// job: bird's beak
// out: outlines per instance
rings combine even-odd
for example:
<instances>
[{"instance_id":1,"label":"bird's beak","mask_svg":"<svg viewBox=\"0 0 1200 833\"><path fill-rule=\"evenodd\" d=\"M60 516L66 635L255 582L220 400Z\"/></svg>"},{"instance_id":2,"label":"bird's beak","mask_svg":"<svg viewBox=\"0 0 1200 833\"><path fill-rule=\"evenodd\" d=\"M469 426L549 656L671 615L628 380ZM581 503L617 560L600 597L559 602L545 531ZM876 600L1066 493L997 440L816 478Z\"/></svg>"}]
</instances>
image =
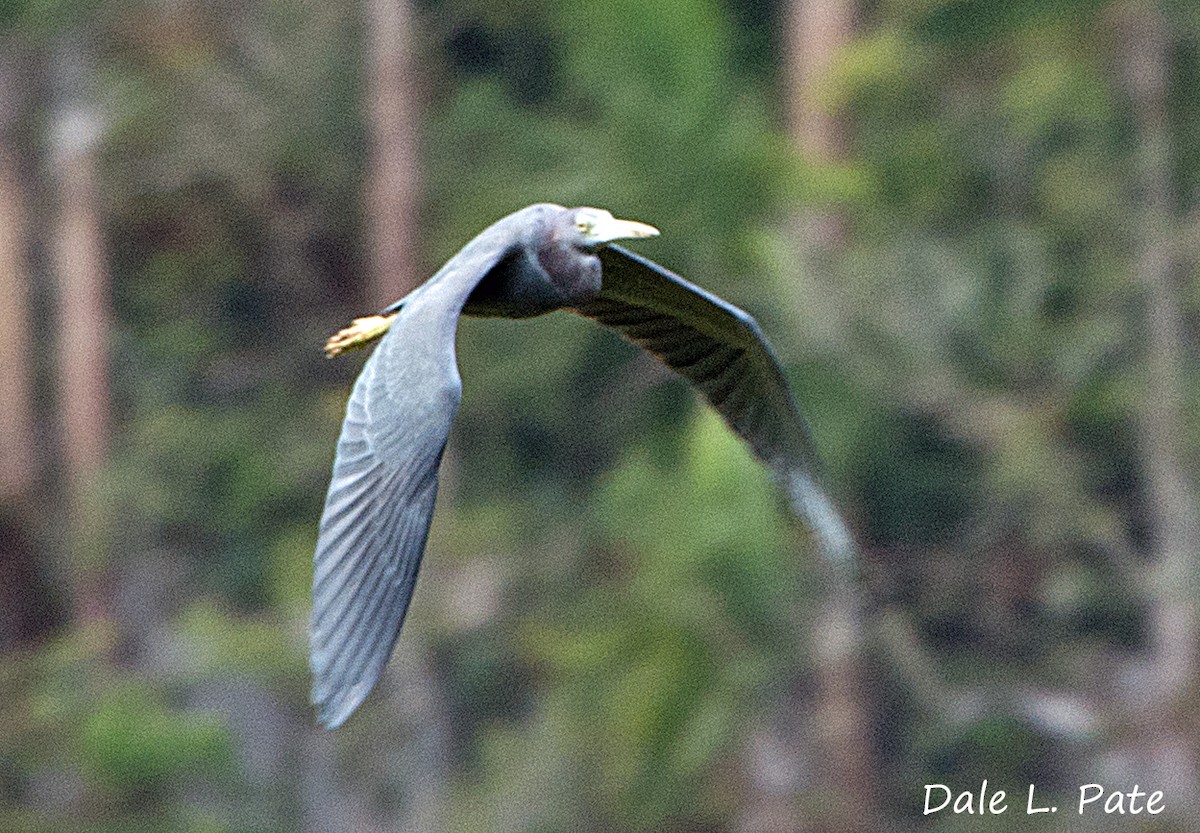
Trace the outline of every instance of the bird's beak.
<instances>
[{"instance_id":1,"label":"bird's beak","mask_svg":"<svg viewBox=\"0 0 1200 833\"><path fill-rule=\"evenodd\" d=\"M606 218L594 226L589 235L596 245L603 245L619 239L636 239L654 237L660 234L657 228L642 222L612 218Z\"/></svg>"}]
</instances>

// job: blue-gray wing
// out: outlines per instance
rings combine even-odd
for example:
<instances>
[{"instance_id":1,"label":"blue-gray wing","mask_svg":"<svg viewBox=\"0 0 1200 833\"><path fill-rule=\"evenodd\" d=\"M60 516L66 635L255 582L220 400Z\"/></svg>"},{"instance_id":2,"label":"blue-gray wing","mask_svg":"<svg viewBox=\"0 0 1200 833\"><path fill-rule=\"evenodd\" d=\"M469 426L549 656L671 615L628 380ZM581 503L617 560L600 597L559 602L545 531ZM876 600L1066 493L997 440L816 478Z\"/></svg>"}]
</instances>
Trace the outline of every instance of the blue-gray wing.
<instances>
[{"instance_id":1,"label":"blue-gray wing","mask_svg":"<svg viewBox=\"0 0 1200 833\"><path fill-rule=\"evenodd\" d=\"M311 700L319 709L319 721L331 729L341 724L368 695L389 660L411 599L434 507L439 463L462 390L455 362L454 340L458 311L442 303L426 303L428 292L406 304L361 372L352 391L338 444L315 554L309 664L314 675Z\"/></svg>"},{"instance_id":2,"label":"blue-gray wing","mask_svg":"<svg viewBox=\"0 0 1200 833\"><path fill-rule=\"evenodd\" d=\"M616 245L600 250L603 274L602 292L596 299L579 307L578 312L618 331L688 380L772 471L788 495L790 504L817 532L824 555L837 565L852 565L855 550L853 540L822 484L820 466L809 428L795 401L780 366L756 321L747 313L661 267Z\"/></svg>"},{"instance_id":3,"label":"blue-gray wing","mask_svg":"<svg viewBox=\"0 0 1200 833\"><path fill-rule=\"evenodd\" d=\"M313 674L312 701L319 709L319 721L331 729L341 724L368 695L388 662L409 606L430 525L436 495L438 466L462 393L456 362L455 340L459 318L468 296L521 242L530 216L543 208L534 206L492 224L464 247L430 279L387 310L398 315L361 372L353 388L338 444L314 559L313 604L310 631L310 666Z\"/></svg>"}]
</instances>

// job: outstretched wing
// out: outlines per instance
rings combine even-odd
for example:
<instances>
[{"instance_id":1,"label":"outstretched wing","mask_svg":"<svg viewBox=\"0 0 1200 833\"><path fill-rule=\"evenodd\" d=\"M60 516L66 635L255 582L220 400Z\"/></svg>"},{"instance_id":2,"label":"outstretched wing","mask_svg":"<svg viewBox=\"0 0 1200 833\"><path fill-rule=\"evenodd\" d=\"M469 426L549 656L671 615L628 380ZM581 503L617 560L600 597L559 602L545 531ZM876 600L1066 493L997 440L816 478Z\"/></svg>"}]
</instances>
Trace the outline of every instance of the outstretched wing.
<instances>
[{"instance_id":1,"label":"outstretched wing","mask_svg":"<svg viewBox=\"0 0 1200 833\"><path fill-rule=\"evenodd\" d=\"M840 567L853 564L854 542L821 483L820 467L809 429L791 393L780 366L756 321L743 311L654 263L617 246L610 246L600 251L604 281L599 297L579 307L578 312L616 330L689 380L770 468L787 493L793 510L802 515L818 534L825 556Z\"/></svg>"},{"instance_id":2,"label":"outstretched wing","mask_svg":"<svg viewBox=\"0 0 1200 833\"><path fill-rule=\"evenodd\" d=\"M310 631L311 698L321 723L333 729L346 720L373 688L390 657L409 606L432 517L437 488L437 469L462 395L454 344L461 307L474 286L504 257L512 242L504 227L495 227L476 238L427 282L387 311L397 316L362 370L352 391L338 444L314 557L313 602Z\"/></svg>"},{"instance_id":3,"label":"outstretched wing","mask_svg":"<svg viewBox=\"0 0 1200 833\"><path fill-rule=\"evenodd\" d=\"M338 444L314 559L313 602L310 636L310 664L314 677L311 699L319 708L319 721L330 728L340 725L368 695L389 659L409 605L430 524L436 493L438 467L461 391L451 341L441 362L411 361L404 348L416 335L427 336L419 316L406 307L362 370L351 395Z\"/></svg>"}]
</instances>

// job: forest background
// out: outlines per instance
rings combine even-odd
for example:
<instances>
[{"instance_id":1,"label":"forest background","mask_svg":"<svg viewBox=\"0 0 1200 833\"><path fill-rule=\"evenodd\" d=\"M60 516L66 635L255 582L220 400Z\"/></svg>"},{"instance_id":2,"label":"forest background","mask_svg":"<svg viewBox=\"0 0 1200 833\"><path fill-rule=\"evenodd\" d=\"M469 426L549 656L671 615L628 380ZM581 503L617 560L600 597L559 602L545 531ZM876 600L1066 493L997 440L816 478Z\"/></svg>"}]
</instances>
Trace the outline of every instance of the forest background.
<instances>
[{"instance_id":1,"label":"forest background","mask_svg":"<svg viewBox=\"0 0 1200 833\"><path fill-rule=\"evenodd\" d=\"M1101 0L691 0L684 2L173 0L4 0L0 20L0 830L35 832L626 831L1200 830L1200 530L1196 476L1200 454L1200 4ZM663 229L637 249L756 314L780 354L864 551L861 629L839 639L826 571L759 466L681 382L612 334L565 313L525 322L465 321L459 337L465 402L452 435L422 578L390 674L356 717L334 734L315 728L304 647L312 550L345 397L362 359L324 360L319 349L328 333L402 295L493 219L534 201L595 205ZM1024 815L1027 784L1067 809L1087 782L1165 791L1163 815ZM1013 796L1003 817L923 816L924 784L977 790L981 779Z\"/></svg>"}]
</instances>

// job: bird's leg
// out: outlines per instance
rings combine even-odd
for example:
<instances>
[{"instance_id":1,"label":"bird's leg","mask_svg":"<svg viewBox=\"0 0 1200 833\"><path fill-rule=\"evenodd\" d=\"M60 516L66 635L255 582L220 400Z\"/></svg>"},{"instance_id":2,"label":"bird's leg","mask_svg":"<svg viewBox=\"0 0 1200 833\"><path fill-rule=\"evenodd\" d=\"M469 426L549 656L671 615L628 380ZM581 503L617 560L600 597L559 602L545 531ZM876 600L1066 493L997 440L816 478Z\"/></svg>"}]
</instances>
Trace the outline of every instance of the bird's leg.
<instances>
[{"instance_id":1,"label":"bird's leg","mask_svg":"<svg viewBox=\"0 0 1200 833\"><path fill-rule=\"evenodd\" d=\"M386 333L398 315L398 311L385 314L378 314L354 319L352 323L329 338L323 348L328 359L348 351L362 348L381 337Z\"/></svg>"}]
</instances>

